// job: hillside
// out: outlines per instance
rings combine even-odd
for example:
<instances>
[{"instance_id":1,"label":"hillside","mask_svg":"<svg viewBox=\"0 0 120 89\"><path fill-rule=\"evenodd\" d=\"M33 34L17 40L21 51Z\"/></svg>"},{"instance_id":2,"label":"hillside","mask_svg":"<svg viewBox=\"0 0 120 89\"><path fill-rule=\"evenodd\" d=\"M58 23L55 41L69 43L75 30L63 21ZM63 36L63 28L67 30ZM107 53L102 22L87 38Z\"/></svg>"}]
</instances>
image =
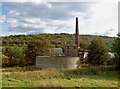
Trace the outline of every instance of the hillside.
<instances>
[{"instance_id":1,"label":"hillside","mask_svg":"<svg viewBox=\"0 0 120 89\"><path fill-rule=\"evenodd\" d=\"M74 34L70 34L63 33L59 34L42 34L26 35L16 35L12 36L12 35L10 36L2 37L2 45L5 46L12 46L16 44L17 45L22 46L23 44L27 44L32 41L37 40L46 40L50 42L50 43L56 47L64 47L64 45L70 43L68 44L73 43L74 43ZM106 44L109 48L111 47L113 43L115 38L113 37L102 36L88 35L81 35L79 36L80 44L80 45L89 44L90 44L90 43L94 38L99 37L103 39Z\"/></svg>"}]
</instances>

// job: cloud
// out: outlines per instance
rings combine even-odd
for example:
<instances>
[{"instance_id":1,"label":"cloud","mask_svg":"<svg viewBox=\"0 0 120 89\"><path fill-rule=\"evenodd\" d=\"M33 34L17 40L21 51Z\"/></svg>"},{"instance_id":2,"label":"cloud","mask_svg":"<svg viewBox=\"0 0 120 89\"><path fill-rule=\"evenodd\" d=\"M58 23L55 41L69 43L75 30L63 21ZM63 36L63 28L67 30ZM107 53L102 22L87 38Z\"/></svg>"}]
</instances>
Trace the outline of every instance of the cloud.
<instances>
[{"instance_id":1,"label":"cloud","mask_svg":"<svg viewBox=\"0 0 120 89\"><path fill-rule=\"evenodd\" d=\"M24 0L20 2L4 2L3 6L3 10L6 9L9 11L6 15L0 17L0 23L4 23L8 25L9 26L7 30L7 31L5 31L3 30L4 33L8 31L9 35L10 34L14 34L17 33L17 34L21 33L28 34L34 33L32 34L39 33L74 33L75 25L75 17L78 16L79 18L80 30L80 34L97 34L104 35L115 36L117 33L117 18L118 20L117 11L117 2L113 0L112 2L103 2L103 0L92 0L98 2L91 2L88 0L89 2L85 2L88 1L86 0L83 2L59 2L56 0L58 2L47 2L47 0L38 2L37 0L29 2L26 0ZM110 32L110 29L114 29L112 30ZM15 0L11 0L13 1ZM112 0L108 0L110 1Z\"/></svg>"},{"instance_id":2,"label":"cloud","mask_svg":"<svg viewBox=\"0 0 120 89\"><path fill-rule=\"evenodd\" d=\"M105 2L102 0L98 2L97 2L93 5L90 7L90 9L92 13L91 17L92 16L87 22L84 23L86 24L83 24L81 29L84 29L84 33L88 32L89 34L100 33L100 35L105 35L104 33L106 33L106 31L109 31L109 29L113 29L112 33L108 35L109 34L105 34L109 36L116 36L116 35L118 31L118 6L117 8L118 3L114 1L115 0L109 2Z\"/></svg>"},{"instance_id":3,"label":"cloud","mask_svg":"<svg viewBox=\"0 0 120 89\"><path fill-rule=\"evenodd\" d=\"M16 0L18 1L14 0L2 0L2 2L32 2L36 3L47 2L83 2L83 0ZM84 2L95 2L99 0L97 0L84 0Z\"/></svg>"},{"instance_id":4,"label":"cloud","mask_svg":"<svg viewBox=\"0 0 120 89\"><path fill-rule=\"evenodd\" d=\"M96 32L92 34L97 35L109 36L113 36L113 34L116 34L114 30L115 29L109 29L107 30L106 30L102 32Z\"/></svg>"},{"instance_id":5,"label":"cloud","mask_svg":"<svg viewBox=\"0 0 120 89\"><path fill-rule=\"evenodd\" d=\"M14 2L8 2L3 8L3 9L6 8L10 10L12 10L13 13L10 14L17 14L17 13L22 16L24 17L28 17L32 18L31 17L46 19L57 19L61 20L64 19L68 19L74 16L73 15L72 13L82 12L86 12L88 10L90 3L85 3L69 2L57 2L41 3L37 4L30 2L21 3L17 2L16 3ZM17 7L19 8L16 8Z\"/></svg>"},{"instance_id":6,"label":"cloud","mask_svg":"<svg viewBox=\"0 0 120 89\"><path fill-rule=\"evenodd\" d=\"M111 35L114 30L112 29L108 29L110 30L106 30L103 34L104 35Z\"/></svg>"},{"instance_id":7,"label":"cloud","mask_svg":"<svg viewBox=\"0 0 120 89\"><path fill-rule=\"evenodd\" d=\"M46 32L49 33L57 33L63 32L70 33L74 31L71 31L72 27L74 29L72 24L73 24L74 19L76 16L81 14L81 18L85 18L83 17L87 15L85 13L89 10L89 6L93 3L86 3L68 2L43 2L39 3L29 2L5 2L3 8L3 10L6 9L10 10L6 16L6 20L5 18L4 23L10 24L9 31L27 33L31 33L36 31L38 33ZM68 28L69 30L67 30Z\"/></svg>"}]
</instances>

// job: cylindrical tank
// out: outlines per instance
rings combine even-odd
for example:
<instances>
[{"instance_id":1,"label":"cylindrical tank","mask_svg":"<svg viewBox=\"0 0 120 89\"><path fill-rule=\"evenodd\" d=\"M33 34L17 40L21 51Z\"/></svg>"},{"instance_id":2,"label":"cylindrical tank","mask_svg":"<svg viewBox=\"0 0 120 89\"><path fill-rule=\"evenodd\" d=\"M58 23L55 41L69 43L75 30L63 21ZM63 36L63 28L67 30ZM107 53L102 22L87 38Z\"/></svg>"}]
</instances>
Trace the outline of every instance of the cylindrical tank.
<instances>
[{"instance_id":1,"label":"cylindrical tank","mask_svg":"<svg viewBox=\"0 0 120 89\"><path fill-rule=\"evenodd\" d=\"M79 57L68 57L64 56L56 57L40 56L37 56L36 59L36 67L39 68L49 68L47 67L55 68L59 68L72 69L76 69L77 67L78 65L79 67Z\"/></svg>"}]
</instances>

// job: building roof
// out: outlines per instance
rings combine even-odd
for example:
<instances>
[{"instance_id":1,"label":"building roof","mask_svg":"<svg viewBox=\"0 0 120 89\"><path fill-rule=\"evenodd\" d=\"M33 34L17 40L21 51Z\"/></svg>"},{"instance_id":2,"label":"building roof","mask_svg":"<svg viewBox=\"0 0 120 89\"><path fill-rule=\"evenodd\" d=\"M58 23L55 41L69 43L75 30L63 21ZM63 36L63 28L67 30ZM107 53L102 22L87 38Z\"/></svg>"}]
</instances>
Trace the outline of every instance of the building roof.
<instances>
[{"instance_id":1,"label":"building roof","mask_svg":"<svg viewBox=\"0 0 120 89\"><path fill-rule=\"evenodd\" d=\"M53 48L53 49L55 53L55 55L62 55L63 53L63 49L61 48Z\"/></svg>"}]
</instances>

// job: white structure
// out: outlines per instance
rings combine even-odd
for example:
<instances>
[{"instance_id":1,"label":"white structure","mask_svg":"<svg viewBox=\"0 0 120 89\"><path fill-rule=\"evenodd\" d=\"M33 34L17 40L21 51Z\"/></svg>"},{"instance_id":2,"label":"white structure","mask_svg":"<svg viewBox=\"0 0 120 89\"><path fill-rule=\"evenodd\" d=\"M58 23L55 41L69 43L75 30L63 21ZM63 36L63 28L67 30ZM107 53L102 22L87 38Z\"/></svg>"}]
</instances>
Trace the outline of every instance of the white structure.
<instances>
[{"instance_id":1,"label":"white structure","mask_svg":"<svg viewBox=\"0 0 120 89\"><path fill-rule=\"evenodd\" d=\"M107 53L111 56L109 57L112 58L114 57L114 53L109 52ZM84 54L83 58L87 58L88 54L88 52L84 52Z\"/></svg>"},{"instance_id":2,"label":"white structure","mask_svg":"<svg viewBox=\"0 0 120 89\"><path fill-rule=\"evenodd\" d=\"M2 53L2 48L0 48L0 53Z\"/></svg>"},{"instance_id":3,"label":"white structure","mask_svg":"<svg viewBox=\"0 0 120 89\"><path fill-rule=\"evenodd\" d=\"M110 56L110 58L114 58L115 57L114 53L108 52L108 53Z\"/></svg>"},{"instance_id":4,"label":"white structure","mask_svg":"<svg viewBox=\"0 0 120 89\"><path fill-rule=\"evenodd\" d=\"M56 56L63 56L63 49L61 48L53 48L54 54Z\"/></svg>"}]
</instances>

